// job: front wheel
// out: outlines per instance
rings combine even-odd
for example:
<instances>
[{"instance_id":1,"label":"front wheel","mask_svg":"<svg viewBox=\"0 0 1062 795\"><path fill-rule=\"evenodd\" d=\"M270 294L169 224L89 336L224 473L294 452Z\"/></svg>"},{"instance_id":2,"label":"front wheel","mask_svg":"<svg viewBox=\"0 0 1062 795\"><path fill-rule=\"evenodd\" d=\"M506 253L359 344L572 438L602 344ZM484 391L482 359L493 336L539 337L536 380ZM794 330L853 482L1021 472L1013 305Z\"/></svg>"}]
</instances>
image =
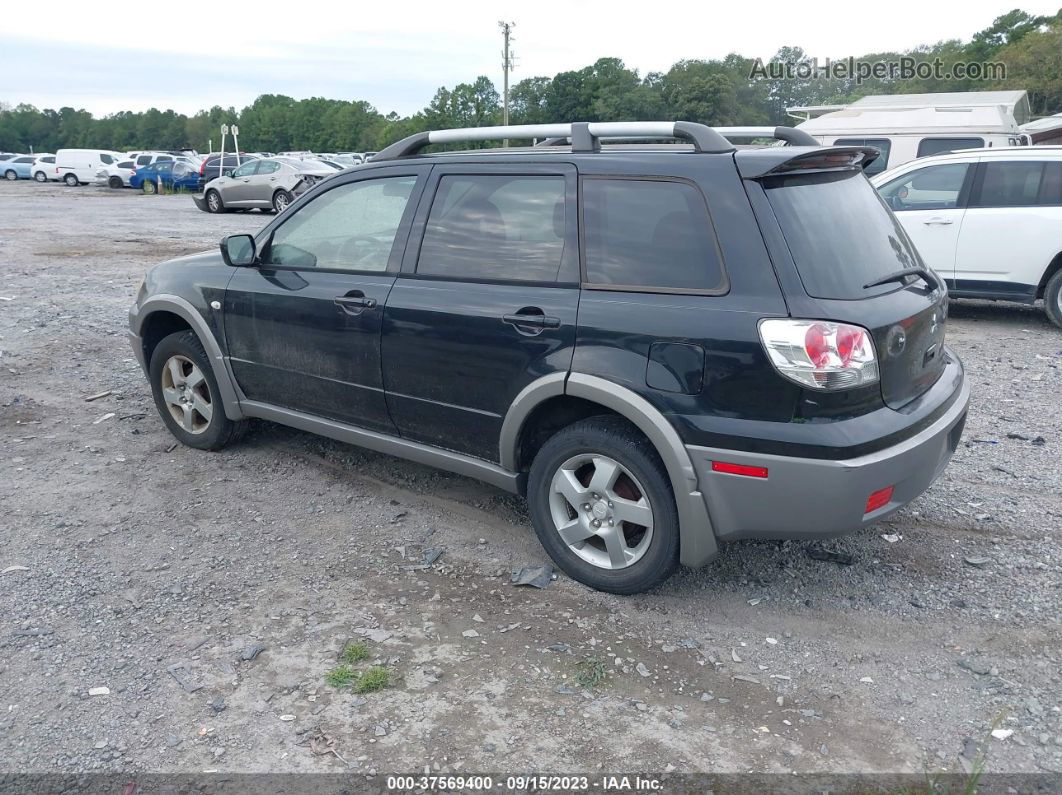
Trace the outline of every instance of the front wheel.
<instances>
[{"instance_id":1,"label":"front wheel","mask_svg":"<svg viewBox=\"0 0 1062 795\"><path fill-rule=\"evenodd\" d=\"M142 186L143 193L150 195L156 194L158 192L158 188L155 182L149 179L145 179Z\"/></svg>"},{"instance_id":2,"label":"front wheel","mask_svg":"<svg viewBox=\"0 0 1062 795\"><path fill-rule=\"evenodd\" d=\"M532 463L528 486L528 499L533 525L541 543L557 565L571 577L593 588L619 594L634 594L651 588L668 578L678 565L679 547L678 515L667 472L652 444L624 419L617 417L595 417L572 424L554 435L541 447Z\"/></svg>"},{"instance_id":3,"label":"front wheel","mask_svg":"<svg viewBox=\"0 0 1062 795\"><path fill-rule=\"evenodd\" d=\"M181 331L165 337L153 351L149 369L149 377L156 407L170 432L179 441L191 447L208 450L220 449L236 439L241 433L246 423L229 420L225 415L216 378L211 367L209 358L198 337L192 331Z\"/></svg>"},{"instance_id":4,"label":"front wheel","mask_svg":"<svg viewBox=\"0 0 1062 795\"><path fill-rule=\"evenodd\" d=\"M276 213L281 213L290 205L293 200L292 194L284 190L280 190L275 193L272 201L273 209Z\"/></svg>"},{"instance_id":5,"label":"front wheel","mask_svg":"<svg viewBox=\"0 0 1062 795\"><path fill-rule=\"evenodd\" d=\"M69 173L64 176L64 181L67 186L71 187L75 187L79 185L79 181L76 175L72 173Z\"/></svg>"},{"instance_id":6,"label":"front wheel","mask_svg":"<svg viewBox=\"0 0 1062 795\"><path fill-rule=\"evenodd\" d=\"M12 169L6 170L4 175L7 180L11 181L15 181L18 177L17 172Z\"/></svg>"},{"instance_id":7,"label":"front wheel","mask_svg":"<svg viewBox=\"0 0 1062 795\"><path fill-rule=\"evenodd\" d=\"M206 193L205 199L208 212L216 214L224 212L224 206L219 193L215 190L211 190Z\"/></svg>"},{"instance_id":8,"label":"front wheel","mask_svg":"<svg viewBox=\"0 0 1062 795\"><path fill-rule=\"evenodd\" d=\"M43 183L47 182L48 178L45 172L39 171L34 174L34 178L36 182Z\"/></svg>"},{"instance_id":9,"label":"front wheel","mask_svg":"<svg viewBox=\"0 0 1062 795\"><path fill-rule=\"evenodd\" d=\"M119 189L125 186L121 178L117 176L111 176L108 181L108 184L111 189Z\"/></svg>"},{"instance_id":10,"label":"front wheel","mask_svg":"<svg viewBox=\"0 0 1062 795\"><path fill-rule=\"evenodd\" d=\"M1045 311L1051 321L1057 326L1062 327L1062 268L1051 277L1047 284L1044 295Z\"/></svg>"}]
</instances>

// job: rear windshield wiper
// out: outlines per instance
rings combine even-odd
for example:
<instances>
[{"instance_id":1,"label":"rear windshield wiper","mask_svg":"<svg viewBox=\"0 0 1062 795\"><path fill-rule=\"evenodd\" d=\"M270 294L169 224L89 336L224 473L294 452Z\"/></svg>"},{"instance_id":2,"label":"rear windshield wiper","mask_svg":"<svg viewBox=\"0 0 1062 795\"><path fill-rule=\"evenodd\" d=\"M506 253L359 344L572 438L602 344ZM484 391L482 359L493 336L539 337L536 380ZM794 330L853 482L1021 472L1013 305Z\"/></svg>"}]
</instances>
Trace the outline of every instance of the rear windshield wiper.
<instances>
[{"instance_id":1,"label":"rear windshield wiper","mask_svg":"<svg viewBox=\"0 0 1062 795\"><path fill-rule=\"evenodd\" d=\"M897 281L904 281L906 277L914 275L923 278L931 288L936 289L939 287L939 283L933 274L927 268L917 267L896 271L864 285L863 290Z\"/></svg>"}]
</instances>

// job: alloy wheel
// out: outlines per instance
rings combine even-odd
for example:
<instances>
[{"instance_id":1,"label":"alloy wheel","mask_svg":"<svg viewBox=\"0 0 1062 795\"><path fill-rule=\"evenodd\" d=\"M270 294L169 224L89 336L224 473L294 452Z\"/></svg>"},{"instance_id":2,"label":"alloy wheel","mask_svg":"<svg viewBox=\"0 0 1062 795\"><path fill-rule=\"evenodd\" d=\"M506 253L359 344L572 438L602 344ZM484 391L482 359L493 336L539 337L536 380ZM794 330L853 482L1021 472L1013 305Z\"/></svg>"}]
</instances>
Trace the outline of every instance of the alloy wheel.
<instances>
[{"instance_id":1,"label":"alloy wheel","mask_svg":"<svg viewBox=\"0 0 1062 795\"><path fill-rule=\"evenodd\" d=\"M208 382L199 367L187 357L180 355L174 355L167 360L162 370L161 383L162 395L168 409L175 422L185 431L192 434L199 434L206 431L212 418L213 406Z\"/></svg>"},{"instance_id":2,"label":"alloy wheel","mask_svg":"<svg viewBox=\"0 0 1062 795\"><path fill-rule=\"evenodd\" d=\"M600 454L584 453L570 458L559 467L552 479L550 491L550 511L556 531L572 552L585 561L600 568L615 570L631 566L644 556L653 539L654 514L645 490L631 472L616 460Z\"/></svg>"}]
</instances>

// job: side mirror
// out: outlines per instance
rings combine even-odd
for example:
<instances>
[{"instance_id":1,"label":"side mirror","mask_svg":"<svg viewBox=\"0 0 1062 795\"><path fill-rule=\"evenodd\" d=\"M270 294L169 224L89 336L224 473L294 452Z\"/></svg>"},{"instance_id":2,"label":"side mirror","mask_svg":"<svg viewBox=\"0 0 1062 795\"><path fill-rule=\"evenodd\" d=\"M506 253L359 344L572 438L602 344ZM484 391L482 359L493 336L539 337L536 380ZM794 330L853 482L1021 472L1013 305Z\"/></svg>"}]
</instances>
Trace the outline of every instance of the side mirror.
<instances>
[{"instance_id":1,"label":"side mirror","mask_svg":"<svg viewBox=\"0 0 1062 795\"><path fill-rule=\"evenodd\" d=\"M256 260L256 246L254 238L248 234L238 234L225 237L220 243L220 249L224 260L227 265L235 267L252 266Z\"/></svg>"},{"instance_id":2,"label":"side mirror","mask_svg":"<svg viewBox=\"0 0 1062 795\"><path fill-rule=\"evenodd\" d=\"M224 171L222 175L226 177L231 177L233 173L233 169L228 169Z\"/></svg>"}]
</instances>

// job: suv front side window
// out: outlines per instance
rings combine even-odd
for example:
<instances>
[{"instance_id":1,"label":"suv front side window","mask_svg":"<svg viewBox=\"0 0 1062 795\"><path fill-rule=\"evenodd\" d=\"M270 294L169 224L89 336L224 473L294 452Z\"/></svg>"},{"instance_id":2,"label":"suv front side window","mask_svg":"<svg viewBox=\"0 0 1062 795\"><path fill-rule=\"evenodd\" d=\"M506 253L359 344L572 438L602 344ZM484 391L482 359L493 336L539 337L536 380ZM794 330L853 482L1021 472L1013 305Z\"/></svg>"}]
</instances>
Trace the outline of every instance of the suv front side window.
<instances>
[{"instance_id":1,"label":"suv front side window","mask_svg":"<svg viewBox=\"0 0 1062 795\"><path fill-rule=\"evenodd\" d=\"M585 178L582 182L582 202L586 280L592 286L667 291L725 292L728 285L717 240L704 198L696 186L680 181L620 178Z\"/></svg>"},{"instance_id":2,"label":"suv front side window","mask_svg":"<svg viewBox=\"0 0 1062 795\"><path fill-rule=\"evenodd\" d=\"M391 261L394 241L416 181L415 175L372 179L338 186L318 196L297 210L275 230L262 258L262 265L278 265L300 269L311 268L334 269L348 271L385 272Z\"/></svg>"},{"instance_id":3,"label":"suv front side window","mask_svg":"<svg viewBox=\"0 0 1062 795\"><path fill-rule=\"evenodd\" d=\"M952 209L957 207L970 165L966 163L950 163L930 166L907 173L878 188L880 194L894 211L909 210L933 210Z\"/></svg>"},{"instance_id":4,"label":"suv front side window","mask_svg":"<svg viewBox=\"0 0 1062 795\"><path fill-rule=\"evenodd\" d=\"M565 236L565 180L562 176L492 175L446 175L441 177L425 228L417 269L418 274L470 279L555 282L563 260Z\"/></svg>"},{"instance_id":5,"label":"suv front side window","mask_svg":"<svg viewBox=\"0 0 1062 795\"><path fill-rule=\"evenodd\" d=\"M233 171L231 177L236 178L247 177L253 175L258 165L258 161L248 161Z\"/></svg>"}]
</instances>

